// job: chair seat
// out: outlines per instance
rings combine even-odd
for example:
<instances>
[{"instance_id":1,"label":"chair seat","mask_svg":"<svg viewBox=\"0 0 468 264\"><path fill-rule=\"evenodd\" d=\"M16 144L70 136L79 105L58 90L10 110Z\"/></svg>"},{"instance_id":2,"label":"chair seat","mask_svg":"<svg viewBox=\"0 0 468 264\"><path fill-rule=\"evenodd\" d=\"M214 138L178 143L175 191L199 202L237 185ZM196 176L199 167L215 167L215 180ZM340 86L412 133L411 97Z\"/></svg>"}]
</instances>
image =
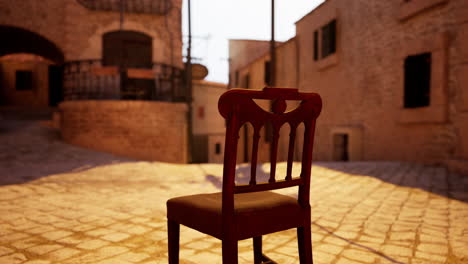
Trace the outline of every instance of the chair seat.
<instances>
[{"instance_id":1,"label":"chair seat","mask_svg":"<svg viewBox=\"0 0 468 264\"><path fill-rule=\"evenodd\" d=\"M262 192L257 192L237 194L234 195L235 202L234 217L235 229L239 240L287 229L299 226L303 226L304 211L295 198L267 191ZM173 198L167 201L167 218L178 223L218 238L222 240L222 193L212 193L210 194L200 194Z\"/></svg>"}]
</instances>

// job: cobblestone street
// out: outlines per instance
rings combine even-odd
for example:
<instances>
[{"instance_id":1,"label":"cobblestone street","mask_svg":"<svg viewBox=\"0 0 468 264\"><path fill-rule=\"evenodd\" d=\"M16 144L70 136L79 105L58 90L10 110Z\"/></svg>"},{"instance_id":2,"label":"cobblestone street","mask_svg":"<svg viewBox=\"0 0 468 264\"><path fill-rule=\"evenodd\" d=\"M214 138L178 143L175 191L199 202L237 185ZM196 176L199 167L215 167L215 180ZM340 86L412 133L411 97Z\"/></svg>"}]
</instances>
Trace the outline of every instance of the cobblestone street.
<instances>
[{"instance_id":1,"label":"cobblestone street","mask_svg":"<svg viewBox=\"0 0 468 264\"><path fill-rule=\"evenodd\" d=\"M75 147L61 142L57 131L33 121L1 121L0 135L0 264L26 263L31 264L62 263L67 264L86 264L167 263L167 245L165 203L170 197L206 192L220 191L222 164L182 165L137 161ZM318 163L313 164L311 186L313 256L315 264L392 263L427 264L432 263L468 263L468 178L448 172L442 168L394 162ZM221 263L221 241L187 228L181 227L181 263ZM264 249L267 255L279 263L299 263L295 229L264 236ZM239 263L253 263L252 240L239 242ZM247 170L246 166L239 166L238 171L241 178ZM268 171L267 163L258 170L265 175ZM286 189L284 193L293 194L295 190ZM285 163L279 163L279 170L284 169ZM295 165L296 175L300 169Z\"/></svg>"}]
</instances>

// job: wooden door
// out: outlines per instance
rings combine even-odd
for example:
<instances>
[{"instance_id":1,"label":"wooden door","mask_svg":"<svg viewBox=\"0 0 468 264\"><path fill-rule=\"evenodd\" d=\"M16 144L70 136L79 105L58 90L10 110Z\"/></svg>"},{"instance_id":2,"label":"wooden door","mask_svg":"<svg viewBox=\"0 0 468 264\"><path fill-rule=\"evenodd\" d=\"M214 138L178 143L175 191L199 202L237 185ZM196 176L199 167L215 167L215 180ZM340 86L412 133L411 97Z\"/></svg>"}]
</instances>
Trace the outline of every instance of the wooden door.
<instances>
[{"instance_id":1,"label":"wooden door","mask_svg":"<svg viewBox=\"0 0 468 264\"><path fill-rule=\"evenodd\" d=\"M333 137L333 160L336 161L349 161L349 138L348 134L334 134Z\"/></svg>"}]
</instances>

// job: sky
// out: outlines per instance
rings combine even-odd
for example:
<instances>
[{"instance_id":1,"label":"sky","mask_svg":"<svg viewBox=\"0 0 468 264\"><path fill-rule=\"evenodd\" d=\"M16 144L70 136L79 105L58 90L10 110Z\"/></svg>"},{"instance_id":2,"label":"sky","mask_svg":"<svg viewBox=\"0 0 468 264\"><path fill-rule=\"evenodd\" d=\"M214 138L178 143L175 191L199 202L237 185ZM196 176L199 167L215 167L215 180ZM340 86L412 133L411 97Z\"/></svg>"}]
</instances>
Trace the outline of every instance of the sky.
<instances>
[{"instance_id":1,"label":"sky","mask_svg":"<svg viewBox=\"0 0 468 264\"><path fill-rule=\"evenodd\" d=\"M271 36L271 0L191 0L192 36L192 58L193 63L200 63L208 67L209 73L205 79L209 81L228 83L228 39L247 39L270 40ZM278 41L285 41L295 36L295 22L319 5L324 0L275 0L275 39ZM183 0L182 21L182 25L184 40L184 45L187 41L188 32L187 13L187 0ZM186 44L182 53L186 54Z\"/></svg>"}]
</instances>

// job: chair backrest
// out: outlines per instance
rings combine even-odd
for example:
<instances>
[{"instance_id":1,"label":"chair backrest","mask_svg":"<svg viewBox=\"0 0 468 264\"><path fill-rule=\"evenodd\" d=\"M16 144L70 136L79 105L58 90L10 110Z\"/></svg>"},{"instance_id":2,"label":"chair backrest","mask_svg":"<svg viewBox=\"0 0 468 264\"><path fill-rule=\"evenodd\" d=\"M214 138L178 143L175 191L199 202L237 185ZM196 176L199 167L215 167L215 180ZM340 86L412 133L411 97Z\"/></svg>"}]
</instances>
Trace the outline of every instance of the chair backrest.
<instances>
[{"instance_id":1,"label":"chair backrest","mask_svg":"<svg viewBox=\"0 0 468 264\"><path fill-rule=\"evenodd\" d=\"M298 199L301 204L308 205L313 142L316 119L320 113L322 105L320 96L315 93L300 93L297 89L285 88L265 88L261 90L239 89L232 89L226 92L220 97L218 105L219 111L226 120L226 132L223 177L223 208L225 203L233 204L232 197L234 193L263 191L289 187L299 185ZM251 172L249 185L235 185L235 178L238 140L240 128L249 121L253 127L253 141L251 157ZM256 183L257 158L261 128L267 125L270 122L273 133L271 142L270 157L271 170L268 182L262 183ZM276 166L280 128L287 123L290 127L290 132L286 175L281 179L276 178ZM302 122L304 126L304 142L302 154L302 164L300 177L296 178L292 177L293 156L297 129ZM253 99L266 99L272 102L272 112L267 112L257 105ZM286 112L286 100L301 101L296 109Z\"/></svg>"}]
</instances>

